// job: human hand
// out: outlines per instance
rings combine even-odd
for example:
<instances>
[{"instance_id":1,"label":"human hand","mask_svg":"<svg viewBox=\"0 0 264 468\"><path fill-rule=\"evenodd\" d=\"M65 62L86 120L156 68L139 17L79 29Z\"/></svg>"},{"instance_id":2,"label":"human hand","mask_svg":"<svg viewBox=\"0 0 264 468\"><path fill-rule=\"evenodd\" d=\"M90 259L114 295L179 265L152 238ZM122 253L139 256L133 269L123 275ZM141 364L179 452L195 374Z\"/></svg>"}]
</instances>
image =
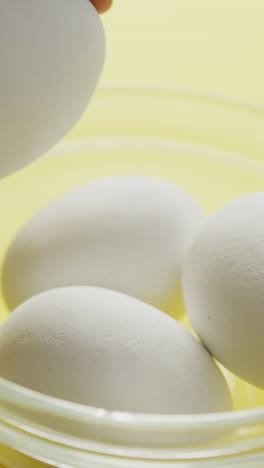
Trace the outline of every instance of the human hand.
<instances>
[{"instance_id":1,"label":"human hand","mask_svg":"<svg viewBox=\"0 0 264 468\"><path fill-rule=\"evenodd\" d=\"M110 8L112 4L112 0L90 0L93 5L94 5L98 12L98 13L102 13L106 11Z\"/></svg>"}]
</instances>

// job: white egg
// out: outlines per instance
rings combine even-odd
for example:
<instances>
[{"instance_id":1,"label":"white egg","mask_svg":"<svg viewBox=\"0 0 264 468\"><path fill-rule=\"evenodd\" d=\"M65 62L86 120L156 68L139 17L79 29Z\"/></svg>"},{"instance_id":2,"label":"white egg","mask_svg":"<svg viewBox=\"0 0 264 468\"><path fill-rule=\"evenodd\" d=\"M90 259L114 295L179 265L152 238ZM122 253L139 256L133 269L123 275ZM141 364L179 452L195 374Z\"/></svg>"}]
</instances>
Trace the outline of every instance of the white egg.
<instances>
[{"instance_id":1,"label":"white egg","mask_svg":"<svg viewBox=\"0 0 264 468\"><path fill-rule=\"evenodd\" d=\"M183 288L186 307L193 326L204 343L218 360L237 375L251 383L264 388L264 368L263 364L264 344L264 192L246 195L232 201L220 209L208 219L194 241L188 254L183 270Z\"/></svg>"},{"instance_id":2,"label":"white egg","mask_svg":"<svg viewBox=\"0 0 264 468\"><path fill-rule=\"evenodd\" d=\"M155 306L174 314L180 301L180 271L184 250L194 231L204 218L200 208L190 196L173 184L159 178L143 176L120 176L99 180L69 192L51 203L30 220L18 235L11 246L6 259L3 274L3 291L8 304L12 308L39 292L61 286L88 285L98 286L119 291L138 298Z\"/></svg>"},{"instance_id":3,"label":"white egg","mask_svg":"<svg viewBox=\"0 0 264 468\"><path fill-rule=\"evenodd\" d=\"M89 0L0 0L0 61L1 65L0 86L0 178L23 167L49 149L66 134L81 116L95 88L103 65L105 44L104 31L98 14Z\"/></svg>"},{"instance_id":4,"label":"white egg","mask_svg":"<svg viewBox=\"0 0 264 468\"><path fill-rule=\"evenodd\" d=\"M228 410L232 407L230 394L224 378L208 352L184 327L163 312L133 298L110 290L84 286L54 289L40 294L30 299L18 307L8 318L0 329L0 376L28 388L62 399L112 410L152 413L191 413L218 412Z\"/></svg>"}]
</instances>

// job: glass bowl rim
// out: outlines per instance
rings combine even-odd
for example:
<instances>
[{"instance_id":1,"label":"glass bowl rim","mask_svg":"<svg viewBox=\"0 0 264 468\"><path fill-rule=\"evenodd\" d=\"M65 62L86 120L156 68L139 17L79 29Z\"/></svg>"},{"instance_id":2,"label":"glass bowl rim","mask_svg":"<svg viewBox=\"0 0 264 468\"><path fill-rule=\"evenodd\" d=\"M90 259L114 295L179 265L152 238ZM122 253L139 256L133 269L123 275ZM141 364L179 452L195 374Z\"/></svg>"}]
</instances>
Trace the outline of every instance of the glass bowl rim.
<instances>
[{"instance_id":1,"label":"glass bowl rim","mask_svg":"<svg viewBox=\"0 0 264 468\"><path fill-rule=\"evenodd\" d=\"M264 423L264 406L255 408L223 413L187 415L169 415L130 413L109 410L82 405L52 397L29 389L8 381L0 377L0 408L2 403L6 403L14 407L25 408L40 411L50 415L66 418L88 424L94 424L119 429L139 429L152 431L172 430L184 432L218 429L220 428L224 430L240 428L242 426L250 426L255 424ZM232 97L224 96L213 93L192 89L176 87L172 85L160 85L153 83L104 83L99 86L96 92L102 94L108 93L143 94L161 94L165 97L175 95L191 99L208 102L229 108L235 108L244 112L257 114L264 119L264 106ZM65 147L72 145L74 140L62 143ZM261 171L264 167L259 163L253 163ZM55 148L59 149L60 143ZM48 155L54 150L53 148Z\"/></svg>"}]
</instances>

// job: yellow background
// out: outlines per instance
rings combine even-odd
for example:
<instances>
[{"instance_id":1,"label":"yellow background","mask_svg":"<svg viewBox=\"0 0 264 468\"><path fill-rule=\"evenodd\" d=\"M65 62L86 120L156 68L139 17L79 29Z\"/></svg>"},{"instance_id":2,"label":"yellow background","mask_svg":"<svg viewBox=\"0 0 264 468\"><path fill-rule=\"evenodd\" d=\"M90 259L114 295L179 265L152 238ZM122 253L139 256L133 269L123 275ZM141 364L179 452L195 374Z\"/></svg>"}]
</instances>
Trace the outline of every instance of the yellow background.
<instances>
[{"instance_id":1,"label":"yellow background","mask_svg":"<svg viewBox=\"0 0 264 468\"><path fill-rule=\"evenodd\" d=\"M112 9L102 16L107 38L107 57L101 82L142 82L163 83L231 96L264 104L264 63L263 58L264 36L264 0L115 0Z\"/></svg>"}]
</instances>

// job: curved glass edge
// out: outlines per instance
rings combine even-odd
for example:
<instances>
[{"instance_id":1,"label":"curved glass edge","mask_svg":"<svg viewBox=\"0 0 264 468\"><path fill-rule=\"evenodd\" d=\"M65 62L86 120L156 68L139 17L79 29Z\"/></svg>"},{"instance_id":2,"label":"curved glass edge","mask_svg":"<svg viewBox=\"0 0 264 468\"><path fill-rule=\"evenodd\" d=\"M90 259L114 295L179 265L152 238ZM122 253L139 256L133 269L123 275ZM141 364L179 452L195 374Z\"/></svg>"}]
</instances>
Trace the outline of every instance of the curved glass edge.
<instances>
[{"instance_id":1,"label":"curved glass edge","mask_svg":"<svg viewBox=\"0 0 264 468\"><path fill-rule=\"evenodd\" d=\"M215 103L233 108L235 107L246 112L255 112L260 113L264 118L264 105L259 104L249 101L230 96L222 95L193 88L187 88L170 85L153 83L142 83L138 82L130 83L116 83L107 83L99 84L96 90L96 93L103 94L114 92L123 93L131 92L153 94L161 93L164 95L175 95L197 100L208 100Z\"/></svg>"},{"instance_id":2,"label":"curved glass edge","mask_svg":"<svg viewBox=\"0 0 264 468\"><path fill-rule=\"evenodd\" d=\"M178 459L185 459L191 456L200 458L204 457L219 456L244 453L264 450L264 437L257 436L264 433L264 407L260 408L226 413L194 415L152 415L111 412L98 408L94 408L60 400L30 390L0 378L0 427L0 439L4 443L2 431L8 427L10 432L20 430L26 435L44 438L49 443L53 442L65 444L80 449L91 450L89 443L77 444L75 438L69 437L67 442L67 431L61 433L63 437L59 436L60 431L54 430L48 425L44 423L38 425L32 418L32 411L36 414L63 420L66 424L81 423L92 428L97 427L109 429L113 432L118 431L119 435L123 430L129 434L140 433L143 437L147 432L154 436L163 433L176 435L189 434L203 434L208 435L209 432L223 434L227 431L238 431L237 436L233 436L232 442L217 443L212 453L212 447L207 449L201 447L193 450L191 455L190 449L170 450L166 449L166 454L177 455ZM264 118L264 107L238 100L197 91L172 87L136 84L126 85L114 84L100 86L97 92L101 93L117 91L122 92L160 92L170 94L175 94L198 99L207 99L223 105L234 106L247 112L258 112ZM128 446L124 443L125 451L104 447L101 443L97 446L93 439L92 450L96 450L120 456L127 455ZM137 456L148 456L148 450L137 448ZM260 164L253 163L251 169L263 169ZM244 429L249 430L248 443L246 436L242 434ZM65 147L71 143L64 143ZM155 450L155 457L159 449ZM232 162L242 163L238 160Z\"/></svg>"}]
</instances>

